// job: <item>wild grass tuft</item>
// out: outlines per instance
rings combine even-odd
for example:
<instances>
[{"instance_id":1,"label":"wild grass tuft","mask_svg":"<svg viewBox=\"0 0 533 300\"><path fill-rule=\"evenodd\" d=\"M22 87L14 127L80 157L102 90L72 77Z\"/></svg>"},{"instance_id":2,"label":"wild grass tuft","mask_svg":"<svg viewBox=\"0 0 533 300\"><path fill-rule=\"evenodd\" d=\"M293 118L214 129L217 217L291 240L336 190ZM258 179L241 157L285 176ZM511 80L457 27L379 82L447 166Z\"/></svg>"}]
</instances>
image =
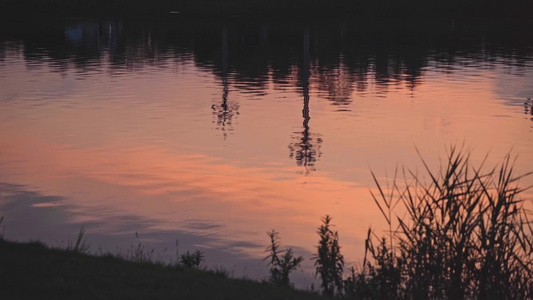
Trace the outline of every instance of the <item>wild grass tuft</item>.
<instances>
[{"instance_id":1,"label":"wild grass tuft","mask_svg":"<svg viewBox=\"0 0 533 300\"><path fill-rule=\"evenodd\" d=\"M234 273L234 268L233 270L229 270L229 269L223 266L219 265L214 265L210 271L216 276L222 278L232 278Z\"/></svg>"},{"instance_id":2,"label":"wild grass tuft","mask_svg":"<svg viewBox=\"0 0 533 300\"><path fill-rule=\"evenodd\" d=\"M4 238L5 229L2 225L2 229L0 233L0 240L3 240ZM3 215L0 219L0 225L3 222L4 218L4 217Z\"/></svg>"},{"instance_id":3,"label":"wild grass tuft","mask_svg":"<svg viewBox=\"0 0 533 300\"><path fill-rule=\"evenodd\" d=\"M196 269L198 269L202 263L203 262L204 262L205 257L203 252L199 250L196 250L192 253L188 251L180 256L179 254L179 250L178 246L179 244L179 240L176 240L176 249L177 265L187 270Z\"/></svg>"},{"instance_id":4,"label":"wild grass tuft","mask_svg":"<svg viewBox=\"0 0 533 300\"><path fill-rule=\"evenodd\" d=\"M67 250L72 251L78 253L87 253L90 248L90 246L87 242L85 236L85 230L84 225L82 225L79 232L75 243L73 243L69 241L67 245Z\"/></svg>"},{"instance_id":5,"label":"wild grass tuft","mask_svg":"<svg viewBox=\"0 0 533 300\"><path fill-rule=\"evenodd\" d=\"M486 171L484 165L486 159L478 166L472 166L469 153L451 146L445 163L437 173L431 170L421 157L429 179L426 184L416 173L403 169L403 183L395 178L386 190L373 175L379 192L373 197L390 227L385 237L380 238L369 231L365 250L372 258L365 259L362 270L353 273L346 283L346 294L363 299L533 299L533 232L529 214L524 206L525 202L518 196L527 189L519 186L519 180L530 173L518 176L514 175L514 161L508 153L502 163ZM393 209L397 204L406 213L402 216L394 215Z\"/></svg>"},{"instance_id":6,"label":"wild grass tuft","mask_svg":"<svg viewBox=\"0 0 533 300\"><path fill-rule=\"evenodd\" d=\"M292 271L298 268L303 260L303 256L294 257L292 249L288 248L285 250L280 250L279 233L274 230L266 233L270 239L270 244L265 251L270 254L262 260L269 260L268 265L270 268L270 282L279 286L291 286L289 275Z\"/></svg>"},{"instance_id":7,"label":"wild grass tuft","mask_svg":"<svg viewBox=\"0 0 533 300\"><path fill-rule=\"evenodd\" d=\"M319 245L317 247L317 255L314 257L316 269L316 275L320 275L324 295L333 296L336 292L342 295L343 281L342 277L344 268L344 257L340 252L340 248L338 232L331 229L332 225L331 222L332 218L327 215L322 220L323 224L319 227L317 232L320 237Z\"/></svg>"},{"instance_id":8,"label":"wild grass tuft","mask_svg":"<svg viewBox=\"0 0 533 300\"><path fill-rule=\"evenodd\" d=\"M180 265L184 267L186 269L197 269L204 260L204 253L198 250L195 250L195 251L191 253L188 251L184 254L181 255L180 260Z\"/></svg>"}]
</instances>

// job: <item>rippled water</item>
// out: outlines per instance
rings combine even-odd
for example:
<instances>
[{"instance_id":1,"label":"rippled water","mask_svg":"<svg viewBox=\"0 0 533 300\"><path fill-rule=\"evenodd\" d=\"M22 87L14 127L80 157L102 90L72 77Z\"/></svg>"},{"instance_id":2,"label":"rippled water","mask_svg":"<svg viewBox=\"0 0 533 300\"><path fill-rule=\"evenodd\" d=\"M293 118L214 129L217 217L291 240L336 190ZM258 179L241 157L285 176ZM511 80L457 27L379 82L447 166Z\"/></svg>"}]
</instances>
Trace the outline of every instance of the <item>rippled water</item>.
<instances>
[{"instance_id":1,"label":"rippled water","mask_svg":"<svg viewBox=\"0 0 533 300\"><path fill-rule=\"evenodd\" d=\"M366 232L371 225L379 235L383 222L368 190L374 187L370 169L383 181L400 165L423 172L416 148L433 169L451 145L464 143L477 163L489 152L488 166L496 164L511 149L518 157L516 167L519 174L533 169L533 117L529 97L533 98L533 31L510 23L484 24L442 21L429 24L355 21L300 22L229 20L222 21L164 20L145 22L70 19L44 22L3 23L0 32L0 214L4 218L5 238L16 240L38 239L53 245L64 245L73 240L83 223L93 251L126 251L141 241L167 261L174 255L176 238L181 251L198 249L205 252L208 265L222 265L234 270L234 276L265 277L267 269L262 260L268 239L265 233L273 228L280 232L282 243L306 258L305 268L294 277L302 288L312 281L312 254L318 239L315 231L323 215L330 214L339 231L346 260L353 264L362 258ZM522 185L533 184L533 178L525 178Z\"/></svg>"}]
</instances>

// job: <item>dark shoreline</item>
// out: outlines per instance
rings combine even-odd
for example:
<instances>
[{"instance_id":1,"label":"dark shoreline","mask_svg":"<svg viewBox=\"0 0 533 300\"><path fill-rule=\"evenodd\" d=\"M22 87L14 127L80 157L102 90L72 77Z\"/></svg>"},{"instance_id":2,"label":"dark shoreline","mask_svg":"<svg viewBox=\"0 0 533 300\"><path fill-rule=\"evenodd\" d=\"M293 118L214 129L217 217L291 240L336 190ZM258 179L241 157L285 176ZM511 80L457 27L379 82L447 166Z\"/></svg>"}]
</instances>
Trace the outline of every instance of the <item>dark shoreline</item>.
<instances>
[{"instance_id":1,"label":"dark shoreline","mask_svg":"<svg viewBox=\"0 0 533 300\"><path fill-rule=\"evenodd\" d=\"M64 249L50 248L39 242L20 243L0 239L0 290L4 300L16 299L326 299L318 294L289 288L281 288L268 284L246 279L227 278L227 274L210 270L184 270L177 266L148 261L144 262L136 262L111 255L94 256Z\"/></svg>"},{"instance_id":2,"label":"dark shoreline","mask_svg":"<svg viewBox=\"0 0 533 300\"><path fill-rule=\"evenodd\" d=\"M381 17L426 18L456 18L460 19L479 18L487 20L517 18L529 18L533 11L533 2L526 0L513 0L501 1L493 0L433 1L411 0L404 1L382 0L375 1L339 0L326 1L286 0L158 0L151 1L143 0L45 0L41 1L29 0L0 0L0 16L17 18L30 16L35 17L44 16L67 17L158 17L170 15L177 15L195 18L210 17L252 17L312 19L321 18L377 18Z\"/></svg>"}]
</instances>

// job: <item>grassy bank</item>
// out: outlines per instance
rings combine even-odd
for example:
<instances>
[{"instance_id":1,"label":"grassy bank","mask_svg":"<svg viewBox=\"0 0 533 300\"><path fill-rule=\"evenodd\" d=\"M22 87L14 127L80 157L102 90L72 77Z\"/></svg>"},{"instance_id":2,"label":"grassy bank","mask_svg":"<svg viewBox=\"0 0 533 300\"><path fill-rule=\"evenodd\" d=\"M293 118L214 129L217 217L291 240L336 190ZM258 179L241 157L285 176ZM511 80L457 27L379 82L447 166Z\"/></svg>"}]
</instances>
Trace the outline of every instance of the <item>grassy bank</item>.
<instances>
[{"instance_id":1,"label":"grassy bank","mask_svg":"<svg viewBox=\"0 0 533 300\"><path fill-rule=\"evenodd\" d=\"M0 240L0 291L4 300L15 299L325 299L317 294L285 288L279 288L271 285L250 280L229 278L222 272L199 270L185 270L177 266L164 265L151 262L134 262L112 256L94 256L61 249L52 249L40 243L20 243Z\"/></svg>"}]
</instances>

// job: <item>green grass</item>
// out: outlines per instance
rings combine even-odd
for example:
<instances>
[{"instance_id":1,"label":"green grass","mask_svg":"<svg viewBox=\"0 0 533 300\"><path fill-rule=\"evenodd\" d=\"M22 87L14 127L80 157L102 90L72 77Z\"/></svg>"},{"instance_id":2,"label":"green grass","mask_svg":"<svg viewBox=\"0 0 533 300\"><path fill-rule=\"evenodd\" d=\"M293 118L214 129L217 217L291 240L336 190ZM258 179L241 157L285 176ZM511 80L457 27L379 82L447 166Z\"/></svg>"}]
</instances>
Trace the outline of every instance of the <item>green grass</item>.
<instances>
[{"instance_id":1,"label":"green grass","mask_svg":"<svg viewBox=\"0 0 533 300\"><path fill-rule=\"evenodd\" d=\"M287 288L281 288L251 280L227 278L227 272L199 270L185 270L180 267L151 262L135 262L111 255L95 256L69 250L50 248L38 242L22 243L0 240L0 291L2 300L17 299L325 299L318 294Z\"/></svg>"}]
</instances>

